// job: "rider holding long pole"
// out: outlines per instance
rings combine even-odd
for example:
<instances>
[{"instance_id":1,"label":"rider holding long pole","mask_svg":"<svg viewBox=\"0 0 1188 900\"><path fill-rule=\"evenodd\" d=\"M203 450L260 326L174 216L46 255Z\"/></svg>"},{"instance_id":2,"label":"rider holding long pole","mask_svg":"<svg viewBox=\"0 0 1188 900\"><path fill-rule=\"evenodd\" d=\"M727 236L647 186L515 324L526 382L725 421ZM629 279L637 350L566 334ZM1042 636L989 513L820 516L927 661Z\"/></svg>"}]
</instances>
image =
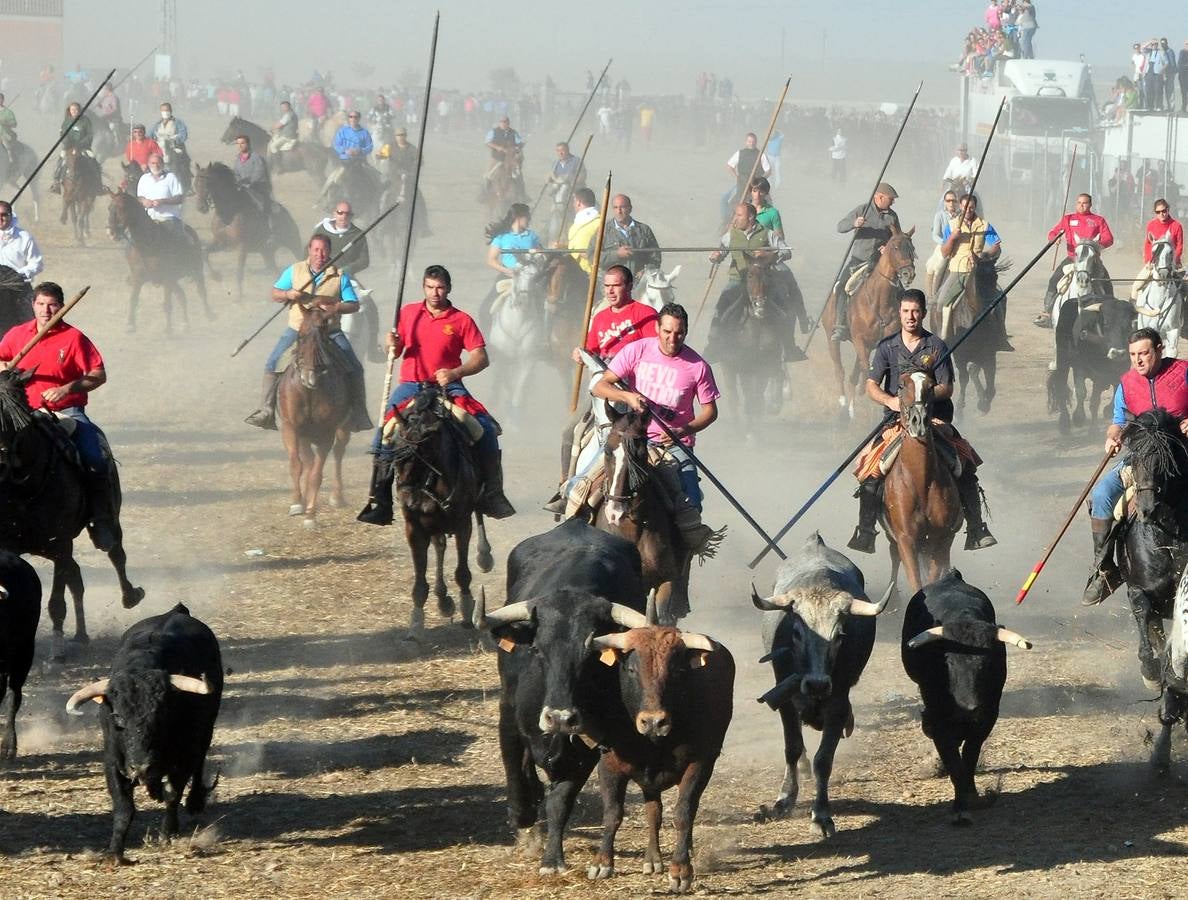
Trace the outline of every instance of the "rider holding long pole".
<instances>
[{"instance_id":1,"label":"rider holding long pole","mask_svg":"<svg viewBox=\"0 0 1188 900\"><path fill-rule=\"evenodd\" d=\"M1075 211L1067 214L1052 228L1048 235L1050 241L1063 231L1068 261L1075 259L1077 243L1088 240L1096 241L1103 250L1113 246L1114 238L1107 222L1103 216L1092 212L1092 198L1088 193L1077 194ZM1052 313L1059 291L1059 285L1065 274L1063 265L1058 265L1051 276L1045 296L1043 312L1035 317L1034 324L1043 327L1051 327ZM1103 265L1104 292L1113 295L1108 273Z\"/></svg>"},{"instance_id":2,"label":"rider holding long pole","mask_svg":"<svg viewBox=\"0 0 1188 900\"><path fill-rule=\"evenodd\" d=\"M893 231L901 230L898 216L891 207L899 195L888 182L880 182L877 186L872 199L869 203L859 205L842 217L837 226L837 231L843 234L851 232L856 233L851 245L850 257L835 286L835 322L831 340L839 342L849 340L850 334L848 307L850 295L846 290L846 284L858 269L866 266L868 272L874 269L880 249L890 240Z\"/></svg>"}]
</instances>

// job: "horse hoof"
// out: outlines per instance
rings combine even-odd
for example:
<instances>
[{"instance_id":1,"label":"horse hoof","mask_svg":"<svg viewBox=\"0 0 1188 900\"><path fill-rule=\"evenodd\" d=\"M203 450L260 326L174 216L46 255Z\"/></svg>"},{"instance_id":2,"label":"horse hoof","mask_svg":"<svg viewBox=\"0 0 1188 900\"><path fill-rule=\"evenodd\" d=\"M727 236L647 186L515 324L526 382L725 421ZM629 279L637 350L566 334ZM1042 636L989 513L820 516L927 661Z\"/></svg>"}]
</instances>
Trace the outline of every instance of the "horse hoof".
<instances>
[{"instance_id":1,"label":"horse hoof","mask_svg":"<svg viewBox=\"0 0 1188 900\"><path fill-rule=\"evenodd\" d=\"M294 503L289 506L288 515L293 516L303 515L305 512L305 508L304 504L298 503Z\"/></svg>"},{"instance_id":2,"label":"horse hoof","mask_svg":"<svg viewBox=\"0 0 1188 900\"><path fill-rule=\"evenodd\" d=\"M65 663L67 654L67 644L63 634L56 631L52 634L51 641L51 647L49 659L49 663Z\"/></svg>"},{"instance_id":3,"label":"horse hoof","mask_svg":"<svg viewBox=\"0 0 1188 900\"><path fill-rule=\"evenodd\" d=\"M331 495L329 502L329 507L336 509L344 508L347 505L344 497L340 495Z\"/></svg>"},{"instance_id":4,"label":"horse hoof","mask_svg":"<svg viewBox=\"0 0 1188 900\"><path fill-rule=\"evenodd\" d=\"M306 516L302 523L302 527L307 530L317 530L317 523L315 518Z\"/></svg>"},{"instance_id":5,"label":"horse hoof","mask_svg":"<svg viewBox=\"0 0 1188 900\"><path fill-rule=\"evenodd\" d=\"M145 590L141 587L137 587L125 593L122 598L122 604L125 609L131 609L138 605L145 597Z\"/></svg>"},{"instance_id":6,"label":"horse hoof","mask_svg":"<svg viewBox=\"0 0 1188 900\"><path fill-rule=\"evenodd\" d=\"M478 552L476 560L476 564L481 572L486 573L492 571L494 563L493 556L489 551L485 552Z\"/></svg>"},{"instance_id":7,"label":"horse hoof","mask_svg":"<svg viewBox=\"0 0 1188 900\"><path fill-rule=\"evenodd\" d=\"M448 618L452 618L456 613L456 607L453 599L449 594L444 594L437 597L437 605L439 614L443 617Z\"/></svg>"}]
</instances>

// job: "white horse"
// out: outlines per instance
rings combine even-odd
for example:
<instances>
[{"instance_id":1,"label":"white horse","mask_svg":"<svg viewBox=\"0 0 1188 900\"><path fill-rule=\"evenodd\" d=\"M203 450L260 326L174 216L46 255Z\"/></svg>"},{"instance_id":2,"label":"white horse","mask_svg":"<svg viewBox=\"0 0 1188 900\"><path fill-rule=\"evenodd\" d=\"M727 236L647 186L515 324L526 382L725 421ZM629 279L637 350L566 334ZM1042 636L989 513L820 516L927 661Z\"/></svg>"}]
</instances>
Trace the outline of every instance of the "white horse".
<instances>
[{"instance_id":1,"label":"white horse","mask_svg":"<svg viewBox=\"0 0 1188 900\"><path fill-rule=\"evenodd\" d=\"M1097 291L1094 285L1094 281L1108 280L1109 275L1101 259L1101 248L1097 241L1078 237L1070 275L1069 273L1066 287L1057 295L1052 314L1052 329L1054 344L1060 317L1065 305L1069 301L1093 296ZM1049 371L1056 371L1055 354L1049 365Z\"/></svg>"},{"instance_id":2,"label":"white horse","mask_svg":"<svg viewBox=\"0 0 1188 900\"><path fill-rule=\"evenodd\" d=\"M1164 340L1163 356L1178 357L1177 345L1182 327L1182 299L1183 275L1177 270L1173 245L1166 235L1152 242L1151 263L1140 272L1131 295L1138 315L1137 328L1149 327L1156 329Z\"/></svg>"},{"instance_id":3,"label":"white horse","mask_svg":"<svg viewBox=\"0 0 1188 900\"><path fill-rule=\"evenodd\" d=\"M642 289L639 293L638 302L651 306L658 311L666 304L676 302L674 283L681 270L681 266L677 265L667 274L657 267L648 266L641 277Z\"/></svg>"},{"instance_id":4,"label":"white horse","mask_svg":"<svg viewBox=\"0 0 1188 900\"><path fill-rule=\"evenodd\" d=\"M530 261L515 271L512 277L499 283L500 294L492 308L492 323L487 336L487 344L493 356L498 357L501 374L497 384L506 394L510 402L502 407L514 411L520 407L534 362L540 358L546 343L543 309L545 297L535 284L544 267L544 263Z\"/></svg>"}]
</instances>

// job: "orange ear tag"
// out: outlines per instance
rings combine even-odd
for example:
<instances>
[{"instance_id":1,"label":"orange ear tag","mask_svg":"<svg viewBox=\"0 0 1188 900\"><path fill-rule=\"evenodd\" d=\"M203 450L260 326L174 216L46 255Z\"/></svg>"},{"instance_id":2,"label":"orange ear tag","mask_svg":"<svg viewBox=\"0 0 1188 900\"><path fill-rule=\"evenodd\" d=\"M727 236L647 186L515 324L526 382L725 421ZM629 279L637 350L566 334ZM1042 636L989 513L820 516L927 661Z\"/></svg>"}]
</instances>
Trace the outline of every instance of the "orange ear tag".
<instances>
[{"instance_id":1,"label":"orange ear tag","mask_svg":"<svg viewBox=\"0 0 1188 900\"><path fill-rule=\"evenodd\" d=\"M497 642L500 649L506 652L510 652L515 649L516 643L509 638L503 637Z\"/></svg>"},{"instance_id":2,"label":"orange ear tag","mask_svg":"<svg viewBox=\"0 0 1188 900\"><path fill-rule=\"evenodd\" d=\"M598 659L606 666L613 666L617 661L617 654L615 650L611 648L608 648L603 650Z\"/></svg>"}]
</instances>

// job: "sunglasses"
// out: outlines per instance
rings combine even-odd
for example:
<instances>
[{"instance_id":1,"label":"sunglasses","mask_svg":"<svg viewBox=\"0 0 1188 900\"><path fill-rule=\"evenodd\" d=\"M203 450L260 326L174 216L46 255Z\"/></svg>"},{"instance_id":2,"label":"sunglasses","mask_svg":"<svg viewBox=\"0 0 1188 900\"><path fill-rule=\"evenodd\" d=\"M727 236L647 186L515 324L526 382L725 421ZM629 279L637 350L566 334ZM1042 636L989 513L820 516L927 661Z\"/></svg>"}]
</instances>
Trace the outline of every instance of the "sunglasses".
<instances>
[{"instance_id":1,"label":"sunglasses","mask_svg":"<svg viewBox=\"0 0 1188 900\"><path fill-rule=\"evenodd\" d=\"M1166 208L1154 209L1155 214L1166 214L1170 211Z\"/></svg>"}]
</instances>

